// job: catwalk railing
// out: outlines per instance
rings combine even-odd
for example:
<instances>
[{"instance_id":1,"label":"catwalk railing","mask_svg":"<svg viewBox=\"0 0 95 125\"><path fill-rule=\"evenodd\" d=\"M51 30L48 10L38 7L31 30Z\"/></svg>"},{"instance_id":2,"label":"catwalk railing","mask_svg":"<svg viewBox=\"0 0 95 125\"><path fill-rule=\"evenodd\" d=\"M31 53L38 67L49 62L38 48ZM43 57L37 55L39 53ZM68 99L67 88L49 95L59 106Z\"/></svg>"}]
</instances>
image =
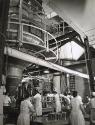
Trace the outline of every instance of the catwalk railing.
<instances>
[{"instance_id":1,"label":"catwalk railing","mask_svg":"<svg viewBox=\"0 0 95 125\"><path fill-rule=\"evenodd\" d=\"M9 46L14 47L15 45L15 48L18 43L19 48L23 47L23 45L28 45L30 50L31 47L29 46L35 46L37 49L37 47L40 48L36 50L38 51L34 51L34 54L40 53L44 55L42 56L44 56L46 60L53 60L51 59L57 60L58 58L58 48L57 41L54 36L45 30L36 26L24 23L14 22L10 22L8 23L7 36L7 40L6 40ZM51 48L50 47L51 44L50 44L49 40L53 39L54 39L55 43L55 47ZM57 49L55 52L54 49L57 48ZM32 52L32 49L31 50Z\"/></svg>"}]
</instances>

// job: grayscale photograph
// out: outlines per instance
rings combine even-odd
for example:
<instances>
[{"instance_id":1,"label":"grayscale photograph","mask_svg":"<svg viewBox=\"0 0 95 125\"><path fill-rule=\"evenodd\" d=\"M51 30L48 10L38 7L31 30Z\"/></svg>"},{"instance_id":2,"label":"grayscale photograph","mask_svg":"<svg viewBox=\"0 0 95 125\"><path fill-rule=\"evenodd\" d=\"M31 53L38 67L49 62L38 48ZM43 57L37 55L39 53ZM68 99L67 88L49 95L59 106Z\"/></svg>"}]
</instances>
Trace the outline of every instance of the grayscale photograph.
<instances>
[{"instance_id":1,"label":"grayscale photograph","mask_svg":"<svg viewBox=\"0 0 95 125\"><path fill-rule=\"evenodd\" d=\"M95 125L95 56L94 58L95 50L95 0L0 0L0 125Z\"/></svg>"}]
</instances>

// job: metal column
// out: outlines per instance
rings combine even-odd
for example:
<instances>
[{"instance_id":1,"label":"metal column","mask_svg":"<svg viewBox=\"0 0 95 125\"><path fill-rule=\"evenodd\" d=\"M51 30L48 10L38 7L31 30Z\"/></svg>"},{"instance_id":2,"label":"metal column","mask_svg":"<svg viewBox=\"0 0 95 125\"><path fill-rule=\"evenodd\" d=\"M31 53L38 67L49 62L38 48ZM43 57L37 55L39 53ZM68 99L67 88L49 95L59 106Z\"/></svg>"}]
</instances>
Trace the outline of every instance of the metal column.
<instances>
[{"instance_id":1,"label":"metal column","mask_svg":"<svg viewBox=\"0 0 95 125\"><path fill-rule=\"evenodd\" d=\"M0 0L0 125L3 125L3 97L4 99L3 94L2 79L3 69L4 65L4 61L3 63L4 59L4 52L5 40L7 24L8 18L8 13L10 0Z\"/></svg>"},{"instance_id":2,"label":"metal column","mask_svg":"<svg viewBox=\"0 0 95 125\"><path fill-rule=\"evenodd\" d=\"M5 36L6 32L8 17L8 13L10 0L0 0L0 87L2 83L2 76L3 70L3 66L4 62L3 64L4 54L4 50L5 42L5 38L6 34Z\"/></svg>"},{"instance_id":3,"label":"metal column","mask_svg":"<svg viewBox=\"0 0 95 125\"><path fill-rule=\"evenodd\" d=\"M88 38L87 36L84 40L85 46L85 52L86 64L89 77L90 90L93 91L95 90L94 85L95 87L94 80L94 79L92 67L92 59L90 51Z\"/></svg>"}]
</instances>

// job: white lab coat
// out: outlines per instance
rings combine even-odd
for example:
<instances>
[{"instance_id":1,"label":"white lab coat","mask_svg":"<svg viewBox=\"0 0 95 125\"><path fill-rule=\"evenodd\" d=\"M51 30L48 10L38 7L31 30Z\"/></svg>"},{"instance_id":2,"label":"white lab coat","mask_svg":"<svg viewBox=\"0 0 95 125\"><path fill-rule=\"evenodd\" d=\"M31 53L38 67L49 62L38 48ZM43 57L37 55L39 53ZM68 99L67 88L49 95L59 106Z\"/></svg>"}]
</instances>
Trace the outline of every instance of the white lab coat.
<instances>
[{"instance_id":1,"label":"white lab coat","mask_svg":"<svg viewBox=\"0 0 95 125\"><path fill-rule=\"evenodd\" d=\"M57 113L61 111L61 105L60 98L58 94L56 94L54 95L55 99L56 112Z\"/></svg>"},{"instance_id":2,"label":"white lab coat","mask_svg":"<svg viewBox=\"0 0 95 125\"><path fill-rule=\"evenodd\" d=\"M30 101L29 100L25 100L21 102L20 111L20 113L17 120L17 125L30 125L30 113L34 112L34 108Z\"/></svg>"},{"instance_id":3,"label":"white lab coat","mask_svg":"<svg viewBox=\"0 0 95 125\"><path fill-rule=\"evenodd\" d=\"M81 109L80 106L81 105L83 104L80 96L76 96L78 97L74 97L71 101L71 106L72 108L70 117L71 123L73 125L85 125L85 122L83 114Z\"/></svg>"},{"instance_id":4,"label":"white lab coat","mask_svg":"<svg viewBox=\"0 0 95 125\"><path fill-rule=\"evenodd\" d=\"M77 97L80 101L83 105L82 98L79 94Z\"/></svg>"},{"instance_id":5,"label":"white lab coat","mask_svg":"<svg viewBox=\"0 0 95 125\"><path fill-rule=\"evenodd\" d=\"M34 97L35 101L35 108L37 116L41 116L42 114L42 101L41 96L38 92Z\"/></svg>"}]
</instances>

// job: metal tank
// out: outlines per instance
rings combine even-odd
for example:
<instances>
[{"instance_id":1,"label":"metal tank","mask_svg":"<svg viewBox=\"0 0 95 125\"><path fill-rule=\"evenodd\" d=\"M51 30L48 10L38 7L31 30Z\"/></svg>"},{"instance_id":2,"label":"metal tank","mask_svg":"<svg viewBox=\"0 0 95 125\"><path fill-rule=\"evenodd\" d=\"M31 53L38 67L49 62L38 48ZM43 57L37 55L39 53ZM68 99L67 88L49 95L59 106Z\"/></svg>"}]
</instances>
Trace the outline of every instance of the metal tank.
<instances>
[{"instance_id":1,"label":"metal tank","mask_svg":"<svg viewBox=\"0 0 95 125\"><path fill-rule=\"evenodd\" d=\"M8 67L7 75L6 82L6 89L7 91L11 96L16 94L16 91L19 83L20 84L21 83L22 75L23 67L19 65L15 64L10 63L12 64L10 64L9 62Z\"/></svg>"}]
</instances>

